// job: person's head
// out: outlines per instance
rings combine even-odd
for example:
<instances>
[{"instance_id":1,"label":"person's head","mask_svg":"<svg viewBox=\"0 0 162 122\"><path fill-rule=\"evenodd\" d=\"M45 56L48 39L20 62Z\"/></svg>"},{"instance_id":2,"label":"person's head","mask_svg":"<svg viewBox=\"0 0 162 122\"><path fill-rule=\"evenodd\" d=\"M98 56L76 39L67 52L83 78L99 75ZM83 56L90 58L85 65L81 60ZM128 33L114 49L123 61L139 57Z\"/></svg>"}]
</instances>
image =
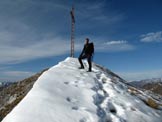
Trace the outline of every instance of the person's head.
<instances>
[{"instance_id":1,"label":"person's head","mask_svg":"<svg viewBox=\"0 0 162 122\"><path fill-rule=\"evenodd\" d=\"M86 38L85 40L85 44L88 44L89 42L89 38Z\"/></svg>"}]
</instances>

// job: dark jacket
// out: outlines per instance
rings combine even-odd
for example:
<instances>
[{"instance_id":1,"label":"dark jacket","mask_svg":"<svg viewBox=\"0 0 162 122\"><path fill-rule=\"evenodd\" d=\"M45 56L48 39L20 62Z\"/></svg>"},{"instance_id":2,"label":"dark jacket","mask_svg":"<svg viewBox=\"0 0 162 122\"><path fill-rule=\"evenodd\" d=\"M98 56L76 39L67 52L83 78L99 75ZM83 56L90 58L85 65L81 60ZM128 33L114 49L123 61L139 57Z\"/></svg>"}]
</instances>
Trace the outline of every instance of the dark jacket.
<instances>
[{"instance_id":1,"label":"dark jacket","mask_svg":"<svg viewBox=\"0 0 162 122\"><path fill-rule=\"evenodd\" d=\"M88 56L92 56L93 54L90 48L90 44L92 43L87 43L89 44L85 44L80 56L84 55L83 54Z\"/></svg>"},{"instance_id":2,"label":"dark jacket","mask_svg":"<svg viewBox=\"0 0 162 122\"><path fill-rule=\"evenodd\" d=\"M87 50L86 52L88 45L89 44L84 44L84 47L80 55L81 57L83 54L87 55Z\"/></svg>"}]
</instances>

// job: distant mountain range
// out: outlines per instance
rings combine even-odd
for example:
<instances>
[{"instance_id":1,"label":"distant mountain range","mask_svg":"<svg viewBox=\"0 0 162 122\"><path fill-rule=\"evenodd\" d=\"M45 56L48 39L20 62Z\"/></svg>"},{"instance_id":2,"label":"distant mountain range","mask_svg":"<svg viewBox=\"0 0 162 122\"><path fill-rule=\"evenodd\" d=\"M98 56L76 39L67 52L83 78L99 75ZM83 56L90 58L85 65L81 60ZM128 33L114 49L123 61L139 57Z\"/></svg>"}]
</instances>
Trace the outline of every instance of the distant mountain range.
<instances>
[{"instance_id":1,"label":"distant mountain range","mask_svg":"<svg viewBox=\"0 0 162 122\"><path fill-rule=\"evenodd\" d=\"M130 84L137 88L144 89L150 91L159 95L162 95L162 78L155 78L151 79L147 79L138 81L134 81L130 82Z\"/></svg>"},{"instance_id":2,"label":"distant mountain range","mask_svg":"<svg viewBox=\"0 0 162 122\"><path fill-rule=\"evenodd\" d=\"M3 88L8 86L12 84L12 82L8 82L2 81L4 82L0 81L0 90Z\"/></svg>"}]
</instances>

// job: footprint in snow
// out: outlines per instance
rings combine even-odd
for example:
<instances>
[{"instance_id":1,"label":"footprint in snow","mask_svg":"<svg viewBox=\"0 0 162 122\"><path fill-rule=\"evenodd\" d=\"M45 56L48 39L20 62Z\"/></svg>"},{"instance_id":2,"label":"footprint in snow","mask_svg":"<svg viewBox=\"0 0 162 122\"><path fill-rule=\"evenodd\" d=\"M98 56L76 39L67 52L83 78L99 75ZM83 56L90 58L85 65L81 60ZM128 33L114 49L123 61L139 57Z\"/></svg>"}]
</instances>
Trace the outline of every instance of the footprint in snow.
<instances>
[{"instance_id":1,"label":"footprint in snow","mask_svg":"<svg viewBox=\"0 0 162 122\"><path fill-rule=\"evenodd\" d=\"M117 111L114 105L110 102L108 102L107 105L107 107L108 105L107 110L114 114L118 113L117 112Z\"/></svg>"},{"instance_id":2,"label":"footprint in snow","mask_svg":"<svg viewBox=\"0 0 162 122\"><path fill-rule=\"evenodd\" d=\"M68 82L64 82L64 84L68 85L70 83Z\"/></svg>"},{"instance_id":3,"label":"footprint in snow","mask_svg":"<svg viewBox=\"0 0 162 122\"><path fill-rule=\"evenodd\" d=\"M109 97L109 95L106 90L103 89L103 92L105 97Z\"/></svg>"},{"instance_id":4,"label":"footprint in snow","mask_svg":"<svg viewBox=\"0 0 162 122\"><path fill-rule=\"evenodd\" d=\"M68 97L65 99L69 102L71 102L71 101L70 97Z\"/></svg>"},{"instance_id":5,"label":"footprint in snow","mask_svg":"<svg viewBox=\"0 0 162 122\"><path fill-rule=\"evenodd\" d=\"M74 84L77 84L79 82L77 81L75 81L70 83ZM71 84L68 82L64 82L64 84L69 85L67 84ZM78 87L78 85L75 85L75 87Z\"/></svg>"},{"instance_id":6,"label":"footprint in snow","mask_svg":"<svg viewBox=\"0 0 162 122\"><path fill-rule=\"evenodd\" d=\"M87 119L85 118L83 118L78 121L80 122L87 122Z\"/></svg>"},{"instance_id":7,"label":"footprint in snow","mask_svg":"<svg viewBox=\"0 0 162 122\"><path fill-rule=\"evenodd\" d=\"M73 103L77 103L79 101L77 99L68 97L65 99L69 102Z\"/></svg>"},{"instance_id":8,"label":"footprint in snow","mask_svg":"<svg viewBox=\"0 0 162 122\"><path fill-rule=\"evenodd\" d=\"M79 80L80 80L80 76L76 76L76 79Z\"/></svg>"},{"instance_id":9,"label":"footprint in snow","mask_svg":"<svg viewBox=\"0 0 162 122\"><path fill-rule=\"evenodd\" d=\"M67 97L66 100L71 103L72 103L72 110L78 110L79 108L77 105L78 100L73 98Z\"/></svg>"},{"instance_id":10,"label":"footprint in snow","mask_svg":"<svg viewBox=\"0 0 162 122\"><path fill-rule=\"evenodd\" d=\"M99 105L100 104L104 101L105 97L102 95L98 93L94 95L93 96L93 100L95 101L93 101L95 105Z\"/></svg>"},{"instance_id":11,"label":"footprint in snow","mask_svg":"<svg viewBox=\"0 0 162 122\"><path fill-rule=\"evenodd\" d=\"M95 86L91 89L95 91L102 90L103 88L102 82L101 84L98 80L98 79L94 78L95 84Z\"/></svg>"},{"instance_id":12,"label":"footprint in snow","mask_svg":"<svg viewBox=\"0 0 162 122\"><path fill-rule=\"evenodd\" d=\"M77 106L73 106L72 109L74 110L78 110L80 108Z\"/></svg>"},{"instance_id":13,"label":"footprint in snow","mask_svg":"<svg viewBox=\"0 0 162 122\"><path fill-rule=\"evenodd\" d=\"M78 83L78 81L75 81L75 83Z\"/></svg>"},{"instance_id":14,"label":"footprint in snow","mask_svg":"<svg viewBox=\"0 0 162 122\"><path fill-rule=\"evenodd\" d=\"M74 84L75 82L75 87L78 87L78 85L77 85L79 81L75 81Z\"/></svg>"},{"instance_id":15,"label":"footprint in snow","mask_svg":"<svg viewBox=\"0 0 162 122\"><path fill-rule=\"evenodd\" d=\"M97 109L97 114L100 118L104 118L106 114L106 113L103 108L102 109L99 105Z\"/></svg>"},{"instance_id":16,"label":"footprint in snow","mask_svg":"<svg viewBox=\"0 0 162 122\"><path fill-rule=\"evenodd\" d=\"M103 78L101 79L103 84L105 84L107 81L107 79L105 78Z\"/></svg>"},{"instance_id":17,"label":"footprint in snow","mask_svg":"<svg viewBox=\"0 0 162 122\"><path fill-rule=\"evenodd\" d=\"M87 77L88 76L87 72L85 73L86 72L81 72L80 75L84 75L82 76Z\"/></svg>"},{"instance_id":18,"label":"footprint in snow","mask_svg":"<svg viewBox=\"0 0 162 122\"><path fill-rule=\"evenodd\" d=\"M99 73L100 74L96 74L97 79L101 79L101 74Z\"/></svg>"}]
</instances>

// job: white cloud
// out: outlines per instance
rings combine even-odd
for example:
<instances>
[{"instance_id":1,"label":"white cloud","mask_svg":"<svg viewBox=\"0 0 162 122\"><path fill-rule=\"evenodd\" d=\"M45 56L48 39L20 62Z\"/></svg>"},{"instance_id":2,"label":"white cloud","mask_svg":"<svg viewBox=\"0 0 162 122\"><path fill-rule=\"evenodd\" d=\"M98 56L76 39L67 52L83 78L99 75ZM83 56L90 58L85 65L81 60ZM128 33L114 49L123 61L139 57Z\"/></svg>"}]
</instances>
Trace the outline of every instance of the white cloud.
<instances>
[{"instance_id":1,"label":"white cloud","mask_svg":"<svg viewBox=\"0 0 162 122\"><path fill-rule=\"evenodd\" d=\"M34 74L33 72L21 71L7 71L3 73L8 76L21 77L26 77L30 76Z\"/></svg>"},{"instance_id":2,"label":"white cloud","mask_svg":"<svg viewBox=\"0 0 162 122\"><path fill-rule=\"evenodd\" d=\"M124 40L119 40L117 41L109 41L105 43L108 45L112 45L125 44L128 42Z\"/></svg>"},{"instance_id":3,"label":"white cloud","mask_svg":"<svg viewBox=\"0 0 162 122\"><path fill-rule=\"evenodd\" d=\"M158 31L160 32L154 32L141 35L141 37L140 41L143 42L162 42L162 31Z\"/></svg>"},{"instance_id":4,"label":"white cloud","mask_svg":"<svg viewBox=\"0 0 162 122\"><path fill-rule=\"evenodd\" d=\"M21 45L20 46L19 41L14 41L15 44L11 44L9 43L3 44L5 43L0 44L0 58L1 56L0 64L7 63L17 63L26 61L34 59L46 57L53 56L61 55L69 52L70 43L60 38L51 38L53 39L38 40L33 42L33 44L27 45L28 44L23 45L23 41ZM16 46L16 42L17 44L19 46Z\"/></svg>"},{"instance_id":5,"label":"white cloud","mask_svg":"<svg viewBox=\"0 0 162 122\"><path fill-rule=\"evenodd\" d=\"M162 70L152 70L154 71L149 71L135 72L118 72L118 73L120 76L128 81L142 80L145 79L158 78L162 78L162 74L161 76L162 72Z\"/></svg>"},{"instance_id":6,"label":"white cloud","mask_svg":"<svg viewBox=\"0 0 162 122\"><path fill-rule=\"evenodd\" d=\"M1 72L0 81L9 81L13 82L17 81L22 80L25 78L27 78L35 74L34 72L22 71L3 71L5 72Z\"/></svg>"},{"instance_id":7,"label":"white cloud","mask_svg":"<svg viewBox=\"0 0 162 122\"><path fill-rule=\"evenodd\" d=\"M103 41L107 39L95 37L91 36L89 39L91 40L89 41L94 43L95 52L116 52L127 51L131 51L136 49L136 47L128 42L129 41L123 40L119 40ZM76 50L78 51L82 49L84 44L84 41L85 37L90 37L87 35L83 36L79 37L81 38L76 38L77 42L75 46Z\"/></svg>"},{"instance_id":8,"label":"white cloud","mask_svg":"<svg viewBox=\"0 0 162 122\"><path fill-rule=\"evenodd\" d=\"M116 40L118 41L114 41L100 42L102 43L97 42L95 45L95 49L100 52L104 51L109 52L113 52L128 51L136 49L135 48L135 47L127 42L128 41L122 40Z\"/></svg>"}]
</instances>

